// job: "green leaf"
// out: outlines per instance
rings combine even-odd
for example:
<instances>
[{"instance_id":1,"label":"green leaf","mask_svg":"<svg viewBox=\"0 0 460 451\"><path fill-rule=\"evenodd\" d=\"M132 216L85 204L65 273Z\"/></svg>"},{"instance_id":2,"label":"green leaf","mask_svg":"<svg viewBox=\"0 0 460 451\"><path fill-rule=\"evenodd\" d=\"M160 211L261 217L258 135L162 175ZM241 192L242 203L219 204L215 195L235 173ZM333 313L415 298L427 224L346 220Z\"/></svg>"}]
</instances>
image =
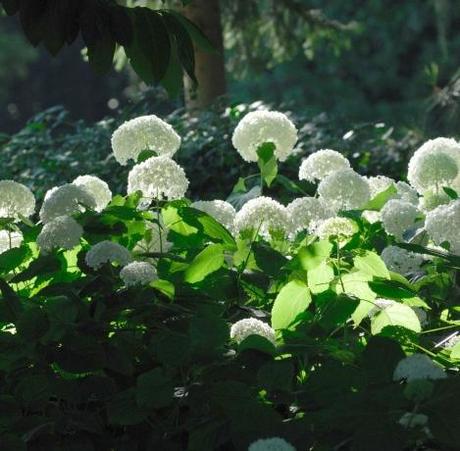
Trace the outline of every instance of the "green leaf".
<instances>
[{"instance_id":1,"label":"green leaf","mask_svg":"<svg viewBox=\"0 0 460 451\"><path fill-rule=\"evenodd\" d=\"M421 327L420 322L416 314L413 309L403 304L395 303L385 308L371 318L371 331L373 335L380 333L386 326L400 326L416 332L421 332Z\"/></svg>"},{"instance_id":2,"label":"green leaf","mask_svg":"<svg viewBox=\"0 0 460 451\"><path fill-rule=\"evenodd\" d=\"M137 392L134 387L117 394L114 397L107 405L108 420L110 424L121 425L126 426L139 424L146 419L148 411L138 406L136 399Z\"/></svg>"},{"instance_id":3,"label":"green leaf","mask_svg":"<svg viewBox=\"0 0 460 451\"><path fill-rule=\"evenodd\" d=\"M192 284L202 281L206 276L216 271L222 267L224 263L224 247L220 244L212 244L208 246L195 257L185 272L185 281Z\"/></svg>"},{"instance_id":4,"label":"green leaf","mask_svg":"<svg viewBox=\"0 0 460 451\"><path fill-rule=\"evenodd\" d=\"M318 295L315 302L317 307L317 313L319 324L327 330L333 329L348 322L351 318L360 302L347 296L339 295L338 297L333 291L327 291Z\"/></svg>"},{"instance_id":5,"label":"green leaf","mask_svg":"<svg viewBox=\"0 0 460 451\"><path fill-rule=\"evenodd\" d=\"M276 349L273 343L264 337L259 335L253 334L243 340L238 346L239 353L247 350L253 350L258 351L265 354L272 355L272 356L276 355Z\"/></svg>"},{"instance_id":6,"label":"green leaf","mask_svg":"<svg viewBox=\"0 0 460 451\"><path fill-rule=\"evenodd\" d=\"M316 267L328 258L331 254L333 246L328 240L322 240L311 244L306 247L300 249L297 257L303 269L307 271Z\"/></svg>"},{"instance_id":7,"label":"green leaf","mask_svg":"<svg viewBox=\"0 0 460 451\"><path fill-rule=\"evenodd\" d=\"M172 381L165 375L163 369L159 368L154 369L142 374L137 378L136 395L137 404L142 408L159 408L168 406L173 401L174 387Z\"/></svg>"},{"instance_id":8,"label":"green leaf","mask_svg":"<svg viewBox=\"0 0 460 451\"><path fill-rule=\"evenodd\" d=\"M219 317L212 315L208 316L196 316L191 320L189 333L190 337L190 344L193 355L199 358L207 358L214 357L222 352L224 346L229 338L229 330L227 322Z\"/></svg>"},{"instance_id":9,"label":"green leaf","mask_svg":"<svg viewBox=\"0 0 460 451\"><path fill-rule=\"evenodd\" d=\"M269 362L262 366L257 373L257 378L262 387L268 390L279 390L288 391L291 389L294 376L294 369L292 363L288 360L276 360L278 361Z\"/></svg>"},{"instance_id":10,"label":"green leaf","mask_svg":"<svg viewBox=\"0 0 460 451\"><path fill-rule=\"evenodd\" d=\"M305 283L299 280L292 280L282 288L275 300L272 309L272 317L271 321L273 329L286 329L293 325L301 314L306 310L312 301L309 289Z\"/></svg>"},{"instance_id":11,"label":"green leaf","mask_svg":"<svg viewBox=\"0 0 460 451\"><path fill-rule=\"evenodd\" d=\"M311 269L307 271L308 286L313 294L317 294L325 291L329 289L330 283L335 277L333 268L324 261L320 265L316 267Z\"/></svg>"},{"instance_id":12,"label":"green leaf","mask_svg":"<svg viewBox=\"0 0 460 451\"><path fill-rule=\"evenodd\" d=\"M275 277L279 276L280 270L288 261L283 255L275 250L269 246L258 243L254 243L252 248L254 255L255 260L258 267L262 271L267 275Z\"/></svg>"},{"instance_id":13,"label":"green leaf","mask_svg":"<svg viewBox=\"0 0 460 451\"><path fill-rule=\"evenodd\" d=\"M379 193L365 205L362 209L365 210L369 210L380 211L381 209L386 203L389 200L397 193L397 189L393 182L387 189Z\"/></svg>"},{"instance_id":14,"label":"green leaf","mask_svg":"<svg viewBox=\"0 0 460 451\"><path fill-rule=\"evenodd\" d=\"M7 282L0 278L0 289L2 296L0 299L0 321L11 322L16 322L20 316L23 309L20 298L8 284Z\"/></svg>"},{"instance_id":15,"label":"green leaf","mask_svg":"<svg viewBox=\"0 0 460 451\"><path fill-rule=\"evenodd\" d=\"M460 359L460 342L459 342L453 347L452 348L450 354L450 358L453 359Z\"/></svg>"},{"instance_id":16,"label":"green leaf","mask_svg":"<svg viewBox=\"0 0 460 451\"><path fill-rule=\"evenodd\" d=\"M174 284L166 280L162 279L158 279L149 284L151 285L150 286L156 289L166 296L170 299L174 299L175 292L175 288Z\"/></svg>"},{"instance_id":17,"label":"green leaf","mask_svg":"<svg viewBox=\"0 0 460 451\"><path fill-rule=\"evenodd\" d=\"M267 186L270 187L271 183L275 180L278 171L277 160L275 155L275 151L276 147L273 143L265 143L257 149L258 161L258 165L261 172L261 175Z\"/></svg>"},{"instance_id":18,"label":"green leaf","mask_svg":"<svg viewBox=\"0 0 460 451\"><path fill-rule=\"evenodd\" d=\"M31 256L31 252L29 246L22 246L18 248L14 248L0 254L0 272L4 273L8 273L17 268L22 264L26 262L29 257Z\"/></svg>"},{"instance_id":19,"label":"green leaf","mask_svg":"<svg viewBox=\"0 0 460 451\"><path fill-rule=\"evenodd\" d=\"M390 279L390 274L383 261L377 254L371 251L366 251L362 254L357 256L353 259L355 267L365 273L369 274L369 275L386 279Z\"/></svg>"},{"instance_id":20,"label":"green leaf","mask_svg":"<svg viewBox=\"0 0 460 451\"><path fill-rule=\"evenodd\" d=\"M17 324L17 331L19 335L27 341L33 342L40 339L47 331L49 326L49 322L46 314L43 309L37 306L34 306L24 311L22 315L21 315Z\"/></svg>"},{"instance_id":21,"label":"green leaf","mask_svg":"<svg viewBox=\"0 0 460 451\"><path fill-rule=\"evenodd\" d=\"M443 190L450 198L455 200L458 199L458 193L454 190L451 188L447 187L443 187Z\"/></svg>"}]
</instances>

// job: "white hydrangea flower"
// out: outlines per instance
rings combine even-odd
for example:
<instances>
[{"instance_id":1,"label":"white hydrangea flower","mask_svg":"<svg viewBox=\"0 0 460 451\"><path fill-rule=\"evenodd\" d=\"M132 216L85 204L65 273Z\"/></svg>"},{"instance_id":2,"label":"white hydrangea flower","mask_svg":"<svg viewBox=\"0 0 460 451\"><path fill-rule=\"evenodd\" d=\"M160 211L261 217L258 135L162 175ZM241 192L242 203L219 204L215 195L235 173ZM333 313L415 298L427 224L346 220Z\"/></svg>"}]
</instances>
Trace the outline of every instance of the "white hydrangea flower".
<instances>
[{"instance_id":1,"label":"white hydrangea flower","mask_svg":"<svg viewBox=\"0 0 460 451\"><path fill-rule=\"evenodd\" d=\"M408 179L411 185L415 187L420 194L427 190L444 186L449 186L460 176L459 172L460 162L460 144L453 139L445 138L436 138L425 142L414 154L409 162L408 169Z\"/></svg>"},{"instance_id":2,"label":"white hydrangea flower","mask_svg":"<svg viewBox=\"0 0 460 451\"><path fill-rule=\"evenodd\" d=\"M272 437L274 438L260 439L254 442L249 446L248 451L296 451L296 449L289 443L285 440L277 437Z\"/></svg>"},{"instance_id":3,"label":"white hydrangea flower","mask_svg":"<svg viewBox=\"0 0 460 451\"><path fill-rule=\"evenodd\" d=\"M358 228L355 222L348 218L342 217L332 217L325 220L320 221L313 226L313 230L316 235L321 239L327 239L330 237L337 237L339 241L346 239L354 235L358 230Z\"/></svg>"},{"instance_id":4,"label":"white hydrangea flower","mask_svg":"<svg viewBox=\"0 0 460 451\"><path fill-rule=\"evenodd\" d=\"M72 183L81 188L89 194L93 196L96 202L96 206L95 211L101 212L109 204L112 199L112 193L107 183L99 178L95 176L89 175L84 175L76 178Z\"/></svg>"},{"instance_id":5,"label":"white hydrangea flower","mask_svg":"<svg viewBox=\"0 0 460 451\"><path fill-rule=\"evenodd\" d=\"M414 253L396 246L389 246L382 250L381 257L387 268L391 271L404 275L410 274L419 271L424 261L424 259L422 255Z\"/></svg>"},{"instance_id":6,"label":"white hydrangea flower","mask_svg":"<svg viewBox=\"0 0 460 451\"><path fill-rule=\"evenodd\" d=\"M97 204L95 198L82 188L74 184L66 184L55 188L54 188L47 193L39 214L42 222L46 224L48 222L60 216L69 216L81 211L85 207L95 209Z\"/></svg>"},{"instance_id":7,"label":"white hydrangea flower","mask_svg":"<svg viewBox=\"0 0 460 451\"><path fill-rule=\"evenodd\" d=\"M418 205L419 201L418 194L416 190L408 184L405 182L399 181L396 183L397 193L395 197L396 198L408 202L414 205Z\"/></svg>"},{"instance_id":8,"label":"white hydrangea flower","mask_svg":"<svg viewBox=\"0 0 460 451\"><path fill-rule=\"evenodd\" d=\"M20 215L28 218L35 212L35 199L33 193L24 185L12 180L0 180L0 218L13 218L18 221Z\"/></svg>"},{"instance_id":9,"label":"white hydrangea flower","mask_svg":"<svg viewBox=\"0 0 460 451\"><path fill-rule=\"evenodd\" d=\"M230 231L234 231L234 223L236 212L234 207L228 202L221 200L214 200L210 201L197 201L192 203L192 207L199 210L204 212L211 216Z\"/></svg>"},{"instance_id":10,"label":"white hydrangea flower","mask_svg":"<svg viewBox=\"0 0 460 451\"><path fill-rule=\"evenodd\" d=\"M395 184L395 181L391 178L381 175L376 176L365 177L369 185L370 190L371 198L373 198L382 192L387 190L390 186Z\"/></svg>"},{"instance_id":11,"label":"white hydrangea flower","mask_svg":"<svg viewBox=\"0 0 460 451\"><path fill-rule=\"evenodd\" d=\"M96 270L106 263L117 263L123 266L127 265L131 260L131 255L129 250L117 243L106 240L92 246L86 255L85 261L88 266Z\"/></svg>"},{"instance_id":12,"label":"white hydrangea flower","mask_svg":"<svg viewBox=\"0 0 460 451\"><path fill-rule=\"evenodd\" d=\"M362 214L362 218L366 219L370 224L373 224L378 222L381 221L381 215L380 211L368 210L364 210Z\"/></svg>"},{"instance_id":13,"label":"white hydrangea flower","mask_svg":"<svg viewBox=\"0 0 460 451\"><path fill-rule=\"evenodd\" d=\"M77 246L83 233L83 229L77 221L69 216L59 216L48 222L44 226L37 238L37 244L41 251L45 252L49 252L56 248L63 248L69 250Z\"/></svg>"},{"instance_id":14,"label":"white hydrangea flower","mask_svg":"<svg viewBox=\"0 0 460 451\"><path fill-rule=\"evenodd\" d=\"M410 203L397 199L390 199L384 206L381 211L381 216L383 227L387 233L394 236L398 239L402 239L404 232L416 226L416 221L420 213L417 207Z\"/></svg>"},{"instance_id":15,"label":"white hydrangea flower","mask_svg":"<svg viewBox=\"0 0 460 451\"><path fill-rule=\"evenodd\" d=\"M232 138L232 143L244 160L248 162L256 162L258 159L257 150L263 143L273 143L275 146L274 154L278 160L285 161L292 152L297 141L297 130L295 126L284 113L269 111L255 111L247 114L239 123L235 129Z\"/></svg>"},{"instance_id":16,"label":"white hydrangea flower","mask_svg":"<svg viewBox=\"0 0 460 451\"><path fill-rule=\"evenodd\" d=\"M425 354L416 353L399 361L393 373L393 380L398 381L404 379L409 382L422 379L429 379L433 380L446 378L447 376L442 367L441 367L436 364Z\"/></svg>"},{"instance_id":17,"label":"white hydrangea flower","mask_svg":"<svg viewBox=\"0 0 460 451\"><path fill-rule=\"evenodd\" d=\"M337 171L342 171L350 168L350 163L348 159L338 152L330 149L322 149L313 153L303 160L299 169L299 180L306 180L312 183L323 179L327 176Z\"/></svg>"},{"instance_id":18,"label":"white hydrangea flower","mask_svg":"<svg viewBox=\"0 0 460 451\"><path fill-rule=\"evenodd\" d=\"M145 198L150 199L164 199L171 200L183 198L188 188L189 182L182 167L168 157L161 156L159 157L152 157L141 163L133 167L128 176L128 195L137 191L142 191Z\"/></svg>"},{"instance_id":19,"label":"white hydrangea flower","mask_svg":"<svg viewBox=\"0 0 460 451\"><path fill-rule=\"evenodd\" d=\"M1 254L11 249L20 247L23 241L23 236L20 231L16 231L0 230L0 254Z\"/></svg>"},{"instance_id":20,"label":"white hydrangea flower","mask_svg":"<svg viewBox=\"0 0 460 451\"><path fill-rule=\"evenodd\" d=\"M343 210L349 210L362 208L370 199L370 189L366 180L361 176L351 169L333 172L324 178L320 183L318 187L318 192L322 200L328 205L336 211Z\"/></svg>"},{"instance_id":21,"label":"white hydrangea flower","mask_svg":"<svg viewBox=\"0 0 460 451\"><path fill-rule=\"evenodd\" d=\"M143 238L137 242L132 251L138 254L153 253L167 253L171 248L173 244L167 241L168 230L163 223L163 221L160 221L160 226L159 228L158 223L146 222L146 231Z\"/></svg>"},{"instance_id":22,"label":"white hydrangea flower","mask_svg":"<svg viewBox=\"0 0 460 451\"><path fill-rule=\"evenodd\" d=\"M450 252L455 253L460 253L460 237L458 228L460 223L460 198L446 205L442 205L427 213L425 223L425 229L435 244L440 245L445 242L450 243Z\"/></svg>"},{"instance_id":23,"label":"white hydrangea flower","mask_svg":"<svg viewBox=\"0 0 460 451\"><path fill-rule=\"evenodd\" d=\"M235 228L238 233L246 231L258 231L259 235L269 238L271 233L281 233L286 234L289 230L289 220L286 208L278 202L268 197L261 196L257 198L249 200L237 213L235 219Z\"/></svg>"},{"instance_id":24,"label":"white hydrangea flower","mask_svg":"<svg viewBox=\"0 0 460 451\"><path fill-rule=\"evenodd\" d=\"M276 345L276 341L275 334L274 330L267 324L257 319L253 318L247 318L238 321L231 326L230 335L231 339L232 339L239 344L244 340L251 335L259 335L265 338L271 342Z\"/></svg>"},{"instance_id":25,"label":"white hydrangea flower","mask_svg":"<svg viewBox=\"0 0 460 451\"><path fill-rule=\"evenodd\" d=\"M150 263L139 261L135 261L130 263L129 263L121 269L120 276L123 281L127 287L139 285L146 285L148 284L157 278L156 270Z\"/></svg>"},{"instance_id":26,"label":"white hydrangea flower","mask_svg":"<svg viewBox=\"0 0 460 451\"><path fill-rule=\"evenodd\" d=\"M128 121L123 124L113 133L112 140L112 147L115 158L121 165L125 165L130 158L136 162L140 153L145 150L150 150L156 152L158 156L165 156L172 157L180 147L181 143L181 138L174 130L172 126L155 115L148 115L139 117Z\"/></svg>"},{"instance_id":27,"label":"white hydrangea flower","mask_svg":"<svg viewBox=\"0 0 460 451\"><path fill-rule=\"evenodd\" d=\"M311 226L317 222L328 218L334 216L334 212L327 207L320 199L311 197L304 197L293 200L286 208L291 224L291 231L294 235L299 232L306 230L311 232Z\"/></svg>"}]
</instances>

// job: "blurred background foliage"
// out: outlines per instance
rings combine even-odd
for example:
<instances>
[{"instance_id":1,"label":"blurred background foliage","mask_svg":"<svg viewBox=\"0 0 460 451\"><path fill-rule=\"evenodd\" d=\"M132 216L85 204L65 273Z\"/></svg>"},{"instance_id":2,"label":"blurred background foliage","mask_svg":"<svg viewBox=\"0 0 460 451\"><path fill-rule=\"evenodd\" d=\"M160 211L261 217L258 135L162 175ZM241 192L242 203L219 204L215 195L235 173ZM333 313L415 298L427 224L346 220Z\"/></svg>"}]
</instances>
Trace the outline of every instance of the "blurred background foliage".
<instances>
[{"instance_id":1,"label":"blurred background foliage","mask_svg":"<svg viewBox=\"0 0 460 451\"><path fill-rule=\"evenodd\" d=\"M123 190L127 167L119 167L110 156L110 134L124 120L143 114L157 114L173 124L184 140L178 159L185 166L191 182L192 196L205 198L226 197L241 174L248 175L255 169L244 164L231 146L231 133L242 114L250 109L271 108L288 112L300 130L298 153L284 164L283 173L295 179L299 160L308 153L323 147L329 147L345 152L360 171L370 174L382 173L400 178L410 154L423 139L441 135L459 136L460 56L460 9L454 0L351 0L268 0L246 1L220 0L228 94L209 108L196 112L186 111L182 98L168 99L161 89L148 87L135 75L121 52L117 52L114 68L106 77L95 74L85 62L82 42L65 49L54 59L40 48L33 48L24 39L15 17L0 17L0 178L13 178L26 183L41 194L50 186L68 181L85 171L106 178L113 188ZM181 1L125 0L124 5L179 8Z\"/></svg>"}]
</instances>

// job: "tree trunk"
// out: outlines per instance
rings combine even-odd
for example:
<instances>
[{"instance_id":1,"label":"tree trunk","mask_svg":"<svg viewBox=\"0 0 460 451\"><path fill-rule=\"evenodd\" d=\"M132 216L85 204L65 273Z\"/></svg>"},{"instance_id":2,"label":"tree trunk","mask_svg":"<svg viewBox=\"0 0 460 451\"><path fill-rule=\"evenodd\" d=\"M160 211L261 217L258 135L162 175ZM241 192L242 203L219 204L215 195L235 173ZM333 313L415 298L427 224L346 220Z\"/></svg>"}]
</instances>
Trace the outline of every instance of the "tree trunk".
<instances>
[{"instance_id":1,"label":"tree trunk","mask_svg":"<svg viewBox=\"0 0 460 451\"><path fill-rule=\"evenodd\" d=\"M203 51L195 47L195 60L196 64L195 71L198 82L198 87L194 89L192 81L186 76L184 77L185 99L186 105L188 109L205 108L214 102L216 98L226 93L226 87L222 30L220 12L220 7L219 0L194 0L184 8L184 12L185 16L199 27L210 40L217 52L213 53Z\"/></svg>"}]
</instances>

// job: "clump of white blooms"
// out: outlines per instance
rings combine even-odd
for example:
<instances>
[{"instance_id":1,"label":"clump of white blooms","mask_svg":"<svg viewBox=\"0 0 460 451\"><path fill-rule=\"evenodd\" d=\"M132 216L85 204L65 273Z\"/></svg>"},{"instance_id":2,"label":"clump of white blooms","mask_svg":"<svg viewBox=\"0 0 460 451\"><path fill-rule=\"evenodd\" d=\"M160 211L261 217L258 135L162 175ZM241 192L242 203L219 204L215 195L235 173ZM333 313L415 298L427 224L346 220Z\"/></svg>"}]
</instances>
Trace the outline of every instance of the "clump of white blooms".
<instances>
[{"instance_id":1,"label":"clump of white blooms","mask_svg":"<svg viewBox=\"0 0 460 451\"><path fill-rule=\"evenodd\" d=\"M380 193L386 191L390 186L394 185L395 181L389 177L378 175L379 176L365 177L369 185L370 190L371 198L373 198Z\"/></svg>"},{"instance_id":2,"label":"clump of white blooms","mask_svg":"<svg viewBox=\"0 0 460 451\"><path fill-rule=\"evenodd\" d=\"M436 245L440 245L445 242L449 243L450 247L450 252L455 253L460 253L460 237L458 228L460 223L460 198L446 205L442 205L427 213L425 223L425 228L431 238Z\"/></svg>"},{"instance_id":3,"label":"clump of white blooms","mask_svg":"<svg viewBox=\"0 0 460 451\"><path fill-rule=\"evenodd\" d=\"M337 171L342 171L350 168L350 162L343 155L336 151L329 149L322 149L313 153L303 160L299 169L299 179L313 182L324 179L327 176Z\"/></svg>"},{"instance_id":4,"label":"clump of white blooms","mask_svg":"<svg viewBox=\"0 0 460 451\"><path fill-rule=\"evenodd\" d=\"M395 197L402 200L410 203L416 205L418 205L419 201L418 194L416 190L408 184L405 182L399 181L396 183L397 193Z\"/></svg>"},{"instance_id":5,"label":"clump of white blooms","mask_svg":"<svg viewBox=\"0 0 460 451\"><path fill-rule=\"evenodd\" d=\"M24 185L11 180L0 180L0 218L13 218L17 220L22 216L28 218L35 212L35 199L33 193Z\"/></svg>"},{"instance_id":6,"label":"clump of white blooms","mask_svg":"<svg viewBox=\"0 0 460 451\"><path fill-rule=\"evenodd\" d=\"M214 200L210 201L197 201L192 203L192 207L199 210L204 212L211 216L228 229L228 230L233 231L234 227L234 223L236 212L234 207L228 202L221 200Z\"/></svg>"},{"instance_id":7,"label":"clump of white blooms","mask_svg":"<svg viewBox=\"0 0 460 451\"><path fill-rule=\"evenodd\" d=\"M248 451L296 451L296 449L289 443L285 440L277 437L272 437L274 438L260 439L254 442L249 446Z\"/></svg>"},{"instance_id":8,"label":"clump of white blooms","mask_svg":"<svg viewBox=\"0 0 460 451\"><path fill-rule=\"evenodd\" d=\"M67 216L60 216L45 224L37 238L37 244L41 251L45 252L49 252L56 248L63 248L69 250L77 246L83 233L83 229L77 221L71 217Z\"/></svg>"},{"instance_id":9,"label":"clump of white blooms","mask_svg":"<svg viewBox=\"0 0 460 451\"><path fill-rule=\"evenodd\" d=\"M235 217L235 230L239 233L247 231L258 232L260 236L268 237L272 234L280 233L285 234L288 232L289 224L288 214L286 208L278 202L268 197L261 196L257 198L249 200L237 213Z\"/></svg>"},{"instance_id":10,"label":"clump of white blooms","mask_svg":"<svg viewBox=\"0 0 460 451\"><path fill-rule=\"evenodd\" d=\"M45 224L60 216L69 216L82 211L85 207L87 208L96 209L97 204L94 197L82 188L74 184L66 184L49 191L46 195L39 214L41 221Z\"/></svg>"},{"instance_id":11,"label":"clump of white blooms","mask_svg":"<svg viewBox=\"0 0 460 451\"><path fill-rule=\"evenodd\" d=\"M122 266L127 265L131 260L131 255L129 250L117 243L106 240L92 246L86 255L85 261L88 266L96 270L106 263L117 263Z\"/></svg>"},{"instance_id":12,"label":"clump of white blooms","mask_svg":"<svg viewBox=\"0 0 460 451\"><path fill-rule=\"evenodd\" d=\"M381 216L383 227L387 233L394 236L398 239L402 239L404 232L416 226L416 221L420 213L417 207L410 203L399 199L390 199L384 206L381 211Z\"/></svg>"},{"instance_id":13,"label":"clump of white blooms","mask_svg":"<svg viewBox=\"0 0 460 451\"><path fill-rule=\"evenodd\" d=\"M156 221L156 223L148 222L146 224L146 230L143 238L137 242L133 250L134 252L139 254L148 253L165 253L169 251L173 244L167 241L168 230L165 226L161 220L159 225Z\"/></svg>"},{"instance_id":14,"label":"clump of white blooms","mask_svg":"<svg viewBox=\"0 0 460 451\"><path fill-rule=\"evenodd\" d=\"M128 194L141 191L145 199L164 199L171 200L183 198L188 188L189 182L182 167L168 157L162 156L157 157L152 157L141 163L133 167L129 173L128 180Z\"/></svg>"},{"instance_id":15,"label":"clump of white blooms","mask_svg":"<svg viewBox=\"0 0 460 451\"><path fill-rule=\"evenodd\" d=\"M459 175L460 160L460 144L453 139L445 138L436 138L425 142L414 154L409 162L408 169L408 179L411 185L415 187L419 193L423 193L428 190L434 188L440 188L444 186L450 186Z\"/></svg>"},{"instance_id":16,"label":"clump of white blooms","mask_svg":"<svg viewBox=\"0 0 460 451\"><path fill-rule=\"evenodd\" d=\"M113 133L112 140L112 147L115 158L121 165L125 165L129 159L136 161L140 153L145 150L155 151L157 155L172 157L180 147L181 141L180 136L176 133L171 125L154 115L148 115L139 117L128 121L123 124Z\"/></svg>"},{"instance_id":17,"label":"clump of white blooms","mask_svg":"<svg viewBox=\"0 0 460 451\"><path fill-rule=\"evenodd\" d=\"M89 194L93 196L96 202L96 206L95 210L99 212L103 210L108 205L112 198L112 193L107 183L99 178L95 176L89 175L84 175L76 178L72 183L76 185L81 188Z\"/></svg>"},{"instance_id":18,"label":"clump of white blooms","mask_svg":"<svg viewBox=\"0 0 460 451\"><path fill-rule=\"evenodd\" d=\"M120 276L123 281L127 287L139 285L146 285L156 279L157 275L156 270L150 263L146 262L139 261L135 261L128 264L122 268L120 272Z\"/></svg>"},{"instance_id":19,"label":"clump of white blooms","mask_svg":"<svg viewBox=\"0 0 460 451\"><path fill-rule=\"evenodd\" d=\"M370 199L370 189L366 180L361 176L351 169L334 172L323 179L318 186L318 192L322 200L337 211L344 210L361 209Z\"/></svg>"},{"instance_id":20,"label":"clump of white blooms","mask_svg":"<svg viewBox=\"0 0 460 451\"><path fill-rule=\"evenodd\" d=\"M247 114L239 123L235 129L232 138L233 145L245 161L250 162L256 162L258 159L257 151L260 146L266 143L272 143L275 147L274 154L278 160L283 161L292 153L297 140L297 130L295 126L284 113L269 111L255 111Z\"/></svg>"},{"instance_id":21,"label":"clump of white blooms","mask_svg":"<svg viewBox=\"0 0 460 451\"><path fill-rule=\"evenodd\" d=\"M253 318L247 318L238 321L231 326L230 336L236 343L240 344L244 340L251 335L259 335L265 338L274 344L276 344L275 332L269 325L257 319Z\"/></svg>"},{"instance_id":22,"label":"clump of white blooms","mask_svg":"<svg viewBox=\"0 0 460 451\"><path fill-rule=\"evenodd\" d=\"M348 218L342 217L334 217L321 221L315 225L317 226L314 228L314 233L321 239L327 239L330 237L336 237L340 241L344 239L347 239L354 235L358 230L358 228L355 222Z\"/></svg>"},{"instance_id":23,"label":"clump of white blooms","mask_svg":"<svg viewBox=\"0 0 460 451\"><path fill-rule=\"evenodd\" d=\"M11 249L20 247L23 241L23 236L20 231L16 231L0 230L0 254L1 254Z\"/></svg>"},{"instance_id":24,"label":"clump of white blooms","mask_svg":"<svg viewBox=\"0 0 460 451\"><path fill-rule=\"evenodd\" d=\"M436 364L427 356L424 354L416 353L399 361L393 373L393 378L396 382L404 379L408 382L423 379L429 379L433 380L447 378L446 374L442 368Z\"/></svg>"},{"instance_id":25,"label":"clump of white blooms","mask_svg":"<svg viewBox=\"0 0 460 451\"><path fill-rule=\"evenodd\" d=\"M312 226L320 221L328 218L334 216L334 212L327 207L320 199L311 197L303 197L293 200L287 207L286 206L291 225L291 231L294 235L299 232L306 230L312 232Z\"/></svg>"},{"instance_id":26,"label":"clump of white blooms","mask_svg":"<svg viewBox=\"0 0 460 451\"><path fill-rule=\"evenodd\" d=\"M411 274L419 271L425 259L419 254L414 253L396 246L389 246L382 250L381 257L382 259L389 270L404 275Z\"/></svg>"}]
</instances>

